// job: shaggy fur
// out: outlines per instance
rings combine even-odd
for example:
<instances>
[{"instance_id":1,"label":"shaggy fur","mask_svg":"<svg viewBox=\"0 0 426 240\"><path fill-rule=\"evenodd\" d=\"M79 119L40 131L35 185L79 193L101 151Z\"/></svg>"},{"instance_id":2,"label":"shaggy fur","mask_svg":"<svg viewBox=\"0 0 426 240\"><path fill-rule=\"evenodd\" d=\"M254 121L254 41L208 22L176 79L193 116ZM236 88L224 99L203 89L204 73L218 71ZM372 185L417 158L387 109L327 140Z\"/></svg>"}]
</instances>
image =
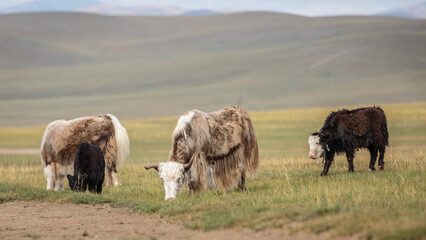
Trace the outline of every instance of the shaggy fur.
<instances>
[{"instance_id":1,"label":"shaggy fur","mask_svg":"<svg viewBox=\"0 0 426 240\"><path fill-rule=\"evenodd\" d=\"M340 153L345 152L347 157L349 171L354 171L353 160L356 150L362 148L367 148L370 152L371 156L369 170L375 170L374 166L379 151L380 154L379 159L379 169L384 170L384 159L385 149L388 144L389 133L388 134L386 117L384 111L379 107L368 107L366 108L360 108L353 110L348 110L344 109L336 112L332 112L326 119L324 125L319 132L310 136L319 136L319 143L324 153L325 162L323 171L320 175L327 175L329 168L333 161L335 153Z\"/></svg>"},{"instance_id":2,"label":"shaggy fur","mask_svg":"<svg viewBox=\"0 0 426 240\"><path fill-rule=\"evenodd\" d=\"M195 110L187 113L180 118L173 133L172 140L172 147L169 156L168 162L177 162L185 165L188 186L191 192L196 192L208 189L228 189L238 184L240 189L246 190L245 180L246 174L255 172L258 166L259 159L257 142L254 130L248 113L239 107L228 107L217 112L207 113ZM158 165L146 166L146 169L154 168L158 170Z\"/></svg>"},{"instance_id":3,"label":"shaggy fur","mask_svg":"<svg viewBox=\"0 0 426 240\"><path fill-rule=\"evenodd\" d=\"M102 190L102 185L104 180L105 170L105 164L104 157L101 150L98 146L93 145L83 141L80 145L76 154L76 158L74 162L74 177L68 174L67 177L69 181L69 185L72 190L77 191L86 191L87 184L90 192L95 193L101 194Z\"/></svg>"},{"instance_id":4,"label":"shaggy fur","mask_svg":"<svg viewBox=\"0 0 426 240\"><path fill-rule=\"evenodd\" d=\"M65 120L58 120L53 122L48 125L44 133L41 148L41 158L47 180L47 189L63 190L63 180L67 172L71 172L69 168L73 166L76 151L80 143L87 142L100 147L104 156L107 168L107 175L106 186L111 186L112 182L116 185L119 185L119 181L117 167L123 164L129 152L129 140L125 128L121 125L116 117L110 114L103 114L95 116L79 118L67 121Z\"/></svg>"}]
</instances>

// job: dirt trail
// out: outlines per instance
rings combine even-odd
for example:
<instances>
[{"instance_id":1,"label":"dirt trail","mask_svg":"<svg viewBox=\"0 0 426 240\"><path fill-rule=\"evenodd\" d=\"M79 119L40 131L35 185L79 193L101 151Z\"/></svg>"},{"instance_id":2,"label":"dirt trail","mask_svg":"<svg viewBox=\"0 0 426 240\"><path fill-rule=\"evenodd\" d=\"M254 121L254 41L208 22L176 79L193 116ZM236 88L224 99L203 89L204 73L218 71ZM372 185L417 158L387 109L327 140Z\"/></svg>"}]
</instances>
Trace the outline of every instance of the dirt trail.
<instances>
[{"instance_id":1,"label":"dirt trail","mask_svg":"<svg viewBox=\"0 0 426 240\"><path fill-rule=\"evenodd\" d=\"M11 155L32 154L40 154L40 149L36 148L20 148L16 149L0 148L0 155Z\"/></svg>"},{"instance_id":2,"label":"dirt trail","mask_svg":"<svg viewBox=\"0 0 426 240\"><path fill-rule=\"evenodd\" d=\"M107 204L101 205L88 205L84 204L80 205L25 201L0 203L0 239L6 240L11 239L132 239L242 239L257 239L261 240L272 239L310 239L314 240L327 238L326 235L315 235L308 233L301 233L294 235L290 235L288 231L283 229L275 229L257 232L247 229L218 230L206 232L189 230L178 224L170 224L165 220L133 212L129 209L125 208L113 208Z\"/></svg>"}]
</instances>

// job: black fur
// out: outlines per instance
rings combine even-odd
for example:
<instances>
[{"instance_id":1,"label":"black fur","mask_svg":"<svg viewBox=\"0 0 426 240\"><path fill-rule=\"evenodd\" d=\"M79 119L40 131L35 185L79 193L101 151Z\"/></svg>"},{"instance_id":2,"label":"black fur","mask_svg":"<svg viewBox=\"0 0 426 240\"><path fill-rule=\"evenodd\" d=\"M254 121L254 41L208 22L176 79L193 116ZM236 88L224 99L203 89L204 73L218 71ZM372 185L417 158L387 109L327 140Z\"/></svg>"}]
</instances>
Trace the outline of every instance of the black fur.
<instances>
[{"instance_id":1,"label":"black fur","mask_svg":"<svg viewBox=\"0 0 426 240\"><path fill-rule=\"evenodd\" d=\"M98 146L93 145L86 142L84 142L79 145L74 164L74 177L68 174L67 177L69 181L69 185L72 190L77 191L86 191L87 184L90 192L95 193L101 194L102 190L102 184L104 180L105 170L105 162L104 157L101 150Z\"/></svg>"},{"instance_id":2,"label":"black fur","mask_svg":"<svg viewBox=\"0 0 426 240\"><path fill-rule=\"evenodd\" d=\"M368 107L351 110L344 109L336 112L332 112L326 119L324 125L318 133L314 133L311 135L319 135L321 145L324 150L325 157L324 168L321 175L327 175L329 168L333 161L335 153L341 153L345 152L347 159L350 172L354 171L353 160L355 155L355 151L360 148L367 148L370 152L370 170L376 170L374 168L378 152L380 153L378 165L380 170L384 169L384 160L385 149L388 144L389 133L388 134L386 117L384 111L379 107Z\"/></svg>"}]
</instances>

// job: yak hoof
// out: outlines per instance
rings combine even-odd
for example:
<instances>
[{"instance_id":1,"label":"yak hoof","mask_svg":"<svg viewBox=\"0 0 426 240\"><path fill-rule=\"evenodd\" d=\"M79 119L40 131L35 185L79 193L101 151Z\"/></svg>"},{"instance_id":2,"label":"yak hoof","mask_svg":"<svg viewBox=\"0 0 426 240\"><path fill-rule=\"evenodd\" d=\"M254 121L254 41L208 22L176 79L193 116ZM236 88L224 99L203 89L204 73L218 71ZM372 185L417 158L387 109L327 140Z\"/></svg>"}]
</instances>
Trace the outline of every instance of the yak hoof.
<instances>
[{"instance_id":1,"label":"yak hoof","mask_svg":"<svg viewBox=\"0 0 426 240\"><path fill-rule=\"evenodd\" d=\"M327 173L322 172L320 176L327 176Z\"/></svg>"},{"instance_id":2,"label":"yak hoof","mask_svg":"<svg viewBox=\"0 0 426 240\"><path fill-rule=\"evenodd\" d=\"M379 170L384 170L384 166L379 166Z\"/></svg>"},{"instance_id":3,"label":"yak hoof","mask_svg":"<svg viewBox=\"0 0 426 240\"><path fill-rule=\"evenodd\" d=\"M369 171L375 171L377 169L373 168L369 168Z\"/></svg>"},{"instance_id":4,"label":"yak hoof","mask_svg":"<svg viewBox=\"0 0 426 240\"><path fill-rule=\"evenodd\" d=\"M239 188L243 191L247 191L248 189L248 187L244 184L245 185L240 185Z\"/></svg>"}]
</instances>

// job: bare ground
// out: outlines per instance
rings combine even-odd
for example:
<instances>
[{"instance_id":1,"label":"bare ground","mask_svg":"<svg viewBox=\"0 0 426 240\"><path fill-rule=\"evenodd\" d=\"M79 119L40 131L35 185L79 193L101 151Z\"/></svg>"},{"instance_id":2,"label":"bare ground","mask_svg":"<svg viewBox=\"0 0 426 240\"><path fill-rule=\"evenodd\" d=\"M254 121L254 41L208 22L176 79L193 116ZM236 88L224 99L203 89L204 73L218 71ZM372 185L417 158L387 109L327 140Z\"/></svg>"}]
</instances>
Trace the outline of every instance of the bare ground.
<instances>
[{"instance_id":1,"label":"bare ground","mask_svg":"<svg viewBox=\"0 0 426 240\"><path fill-rule=\"evenodd\" d=\"M299 233L294 235L290 235L289 231L284 229L272 229L258 232L248 229L217 230L205 232L186 229L181 224L172 224L163 219L159 219L152 216L136 213L127 208L113 208L107 204L101 205L88 205L84 204L80 205L25 201L0 203L0 239L93 239L198 239L257 239L261 240L272 239L293 239L297 240L308 239L312 240L329 238L326 234L320 235L316 235L309 233ZM355 237L351 237L346 239L355 239Z\"/></svg>"}]
</instances>

